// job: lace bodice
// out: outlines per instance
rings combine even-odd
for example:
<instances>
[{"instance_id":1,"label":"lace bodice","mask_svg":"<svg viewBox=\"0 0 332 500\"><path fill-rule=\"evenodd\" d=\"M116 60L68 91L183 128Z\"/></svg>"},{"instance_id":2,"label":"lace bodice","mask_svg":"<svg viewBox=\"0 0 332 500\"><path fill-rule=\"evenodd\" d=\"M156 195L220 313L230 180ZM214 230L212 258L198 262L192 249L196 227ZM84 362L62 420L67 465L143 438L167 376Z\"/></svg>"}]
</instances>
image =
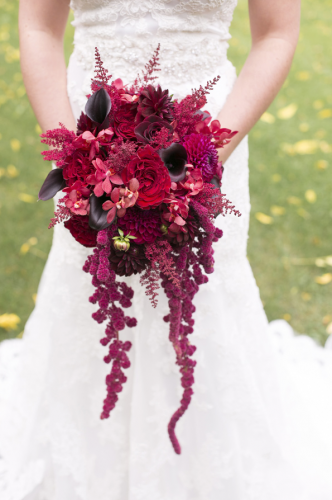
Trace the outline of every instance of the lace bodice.
<instances>
[{"instance_id":1,"label":"lace bodice","mask_svg":"<svg viewBox=\"0 0 332 500\"><path fill-rule=\"evenodd\" d=\"M170 0L72 0L71 4L75 17L73 24L76 28L75 37L75 55L86 71L93 68L95 45L99 48L106 64L111 62L112 73L125 77L126 70L130 70L130 74L141 71L157 45L161 44L161 62L164 75L167 75L167 84L178 84L188 80L196 82L198 77L204 79L215 75L226 60L227 41L230 37L228 30L237 0L184 0L180 1Z\"/></svg>"}]
</instances>

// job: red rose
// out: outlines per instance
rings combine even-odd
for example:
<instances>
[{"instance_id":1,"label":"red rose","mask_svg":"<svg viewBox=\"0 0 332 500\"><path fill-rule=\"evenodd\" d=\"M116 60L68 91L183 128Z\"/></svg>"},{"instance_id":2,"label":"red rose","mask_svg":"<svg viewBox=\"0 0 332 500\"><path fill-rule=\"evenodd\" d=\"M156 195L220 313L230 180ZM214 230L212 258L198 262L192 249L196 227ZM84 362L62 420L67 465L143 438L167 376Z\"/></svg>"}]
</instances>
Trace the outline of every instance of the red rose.
<instances>
[{"instance_id":1,"label":"red rose","mask_svg":"<svg viewBox=\"0 0 332 500\"><path fill-rule=\"evenodd\" d=\"M86 247L95 247L96 245L97 231L93 229L89 226L89 216L83 216L73 215L69 220L65 221L64 225L70 232L75 239L77 241L81 244Z\"/></svg>"},{"instance_id":2,"label":"red rose","mask_svg":"<svg viewBox=\"0 0 332 500\"><path fill-rule=\"evenodd\" d=\"M171 181L168 170L160 158L158 154L151 146L147 145L142 149L138 150L135 157L128 164L121 174L126 185L132 178L136 178L139 182L139 193L136 205L143 209L155 208L162 203L170 189Z\"/></svg>"},{"instance_id":3,"label":"red rose","mask_svg":"<svg viewBox=\"0 0 332 500\"><path fill-rule=\"evenodd\" d=\"M135 118L135 114L131 111L130 106L122 106L122 107L116 111L114 118L114 127L116 135L124 138L129 139L136 138L134 130L136 126L134 122Z\"/></svg>"}]
</instances>

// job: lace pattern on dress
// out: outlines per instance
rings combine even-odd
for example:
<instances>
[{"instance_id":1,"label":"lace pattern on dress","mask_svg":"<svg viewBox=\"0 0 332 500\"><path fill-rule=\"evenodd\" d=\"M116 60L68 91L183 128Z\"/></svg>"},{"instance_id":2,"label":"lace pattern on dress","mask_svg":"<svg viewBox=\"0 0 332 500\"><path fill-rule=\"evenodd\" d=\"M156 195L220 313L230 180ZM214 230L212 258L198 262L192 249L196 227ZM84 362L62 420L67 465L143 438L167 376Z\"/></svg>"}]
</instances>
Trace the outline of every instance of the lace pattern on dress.
<instances>
[{"instance_id":1,"label":"lace pattern on dress","mask_svg":"<svg viewBox=\"0 0 332 500\"><path fill-rule=\"evenodd\" d=\"M219 69L226 61L227 41L230 37L228 30L237 0L202 0L177 2L173 1L150 1L144 2L116 0L106 1L72 0L71 5L75 14L75 56L85 70L92 71L94 63L94 47L98 46L105 63L112 73L123 78L139 73L150 58L158 43L162 44L160 61L168 82L174 85L186 82L197 82L216 75Z\"/></svg>"}]
</instances>

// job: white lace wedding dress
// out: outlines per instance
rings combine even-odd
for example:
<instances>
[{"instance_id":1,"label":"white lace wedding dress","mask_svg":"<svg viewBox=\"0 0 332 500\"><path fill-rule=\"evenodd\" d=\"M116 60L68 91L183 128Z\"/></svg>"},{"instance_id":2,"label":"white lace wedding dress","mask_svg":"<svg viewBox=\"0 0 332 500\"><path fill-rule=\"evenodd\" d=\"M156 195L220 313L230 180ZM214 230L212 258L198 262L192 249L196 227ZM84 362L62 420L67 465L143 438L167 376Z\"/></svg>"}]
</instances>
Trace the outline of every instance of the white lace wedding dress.
<instances>
[{"instance_id":1,"label":"white lace wedding dress","mask_svg":"<svg viewBox=\"0 0 332 500\"><path fill-rule=\"evenodd\" d=\"M319 347L307 337L296 337L283 321L268 324L246 254L250 206L248 187L248 147L245 139L226 163L223 190L242 213L242 217L219 217L217 221L225 234L216 246L216 271L196 297L196 323L192 341L198 348L193 402L176 427L183 454L176 456L167 436L167 422L178 406L181 390L173 352L168 340L168 325L161 320L167 309L166 300L161 296L157 310L152 309L136 279L129 280L136 290L132 314L138 318L138 327L120 335L133 341L128 381L109 420L101 421L99 417L105 392L104 381L107 368L103 361L105 350L99 343L105 325L97 325L90 316L96 308L87 301L92 289L90 277L81 270L88 252L76 243L67 230L60 226L55 227L53 244L40 285L36 307L27 324L23 339L3 341L0 351L0 500L332 500L332 351ZM114 76L131 82L150 57L157 44L161 44L160 84L180 97L219 73L221 80L210 95L207 107L216 117L236 78L234 67L227 60L228 29L237 0L72 0L72 7L75 13L75 46L68 70L68 91L76 117L84 106L94 65L94 47L98 46L106 65Z\"/></svg>"}]
</instances>

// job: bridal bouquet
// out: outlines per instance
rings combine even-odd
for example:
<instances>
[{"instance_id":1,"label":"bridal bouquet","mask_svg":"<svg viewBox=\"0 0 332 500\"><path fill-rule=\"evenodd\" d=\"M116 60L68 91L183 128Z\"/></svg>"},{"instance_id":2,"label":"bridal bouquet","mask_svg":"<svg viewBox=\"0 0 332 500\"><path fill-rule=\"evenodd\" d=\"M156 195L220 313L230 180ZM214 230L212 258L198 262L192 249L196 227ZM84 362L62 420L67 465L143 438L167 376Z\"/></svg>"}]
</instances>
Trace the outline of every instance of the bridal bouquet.
<instances>
[{"instance_id":1,"label":"bridal bouquet","mask_svg":"<svg viewBox=\"0 0 332 500\"><path fill-rule=\"evenodd\" d=\"M131 365L127 354L132 343L120 341L119 332L126 327L135 327L136 319L126 315L123 310L131 306L134 293L125 281L118 281L116 277L141 273L141 286L146 286L146 293L156 308L159 285L163 288L168 299L169 313L163 320L169 324L169 338L175 350L176 362L180 369L183 394L180 405L169 422L168 431L175 452L180 453L181 449L175 434L176 423L189 406L193 392L195 361L192 357L196 348L189 342L189 335L193 333L195 309L193 299L200 286L208 281L207 275L213 272L213 244L221 238L223 232L214 226L214 217L231 212L240 215L220 191L223 168L218 159L217 148L224 147L236 133L221 127L217 120L211 121L210 113L201 110L206 103L206 97L219 77L180 100L173 98L169 91L153 84L156 77L151 75L158 69L159 47L145 69L130 87L117 78L112 82L96 48L96 68L91 87L92 92L78 121L76 134L60 124L60 128L42 133L42 142L53 148L43 153L44 159L54 161L57 167L49 173L39 193L40 200L49 200L59 191L63 193L49 227L61 221L81 245L95 248L82 269L91 274L95 292L88 300L99 307L92 317L99 323L106 322L105 336L100 342L109 349L104 361L113 365L106 379L107 392L101 415L102 419L108 418L127 379L123 371Z\"/></svg>"}]
</instances>

